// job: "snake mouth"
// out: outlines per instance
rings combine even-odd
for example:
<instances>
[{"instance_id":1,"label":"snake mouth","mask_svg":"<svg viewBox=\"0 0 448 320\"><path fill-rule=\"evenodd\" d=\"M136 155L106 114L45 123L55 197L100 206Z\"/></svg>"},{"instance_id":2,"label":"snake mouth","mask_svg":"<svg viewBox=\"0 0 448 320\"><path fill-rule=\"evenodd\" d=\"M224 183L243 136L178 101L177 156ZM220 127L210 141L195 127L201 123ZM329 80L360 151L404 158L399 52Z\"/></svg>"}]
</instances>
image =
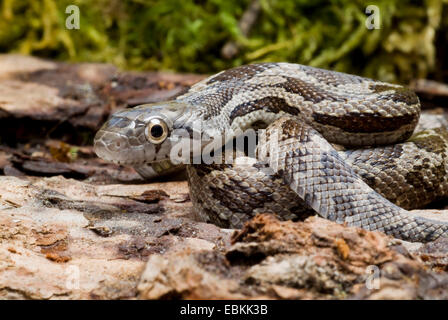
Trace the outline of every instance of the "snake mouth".
<instances>
[{"instance_id":1,"label":"snake mouth","mask_svg":"<svg viewBox=\"0 0 448 320\"><path fill-rule=\"evenodd\" d=\"M94 139L94 143L93 147L95 152L97 156L109 162L126 165L130 165L143 163L144 161L143 157L139 155L143 152L141 147L137 147L130 149L129 142L126 136L115 132L108 131L103 129L98 131Z\"/></svg>"},{"instance_id":2,"label":"snake mouth","mask_svg":"<svg viewBox=\"0 0 448 320\"><path fill-rule=\"evenodd\" d=\"M127 164L127 159L121 159L120 152L117 152L110 149L110 144L106 144L103 140L99 139L95 139L94 144L94 151L98 157L109 162L120 164Z\"/></svg>"},{"instance_id":3,"label":"snake mouth","mask_svg":"<svg viewBox=\"0 0 448 320\"><path fill-rule=\"evenodd\" d=\"M99 157L109 162L121 165L132 166L144 179L151 179L175 173L182 170L183 166L174 164L168 159L156 159L149 162L145 157L145 148L134 148L125 152L119 149L120 145L114 144L115 139L109 140L112 143L106 143L102 135L107 134L107 130L101 133L99 131L94 141L94 151L97 155ZM114 132L114 136L117 137L117 136Z\"/></svg>"},{"instance_id":4,"label":"snake mouth","mask_svg":"<svg viewBox=\"0 0 448 320\"><path fill-rule=\"evenodd\" d=\"M145 137L142 138L138 135L134 136L130 136L105 128L107 129L100 129L94 139L93 149L97 156L105 160L106 161L122 165L139 166L146 164L156 164L167 160L169 155L170 145L169 141L166 142L159 145L155 145L147 142Z\"/></svg>"}]
</instances>

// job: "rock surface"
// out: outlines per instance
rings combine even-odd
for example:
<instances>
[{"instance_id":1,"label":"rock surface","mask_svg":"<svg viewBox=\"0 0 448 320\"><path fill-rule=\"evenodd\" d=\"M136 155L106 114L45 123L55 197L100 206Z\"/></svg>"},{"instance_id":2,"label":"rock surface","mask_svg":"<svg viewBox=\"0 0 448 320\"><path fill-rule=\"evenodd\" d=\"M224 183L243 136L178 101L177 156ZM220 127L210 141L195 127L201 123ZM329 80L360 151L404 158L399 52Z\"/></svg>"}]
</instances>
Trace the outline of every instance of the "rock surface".
<instances>
[{"instance_id":1,"label":"rock surface","mask_svg":"<svg viewBox=\"0 0 448 320\"><path fill-rule=\"evenodd\" d=\"M138 104L170 99L204 76L122 72L111 66L99 64L66 64L13 55L2 55L0 59L0 137L0 240L0 299L218 299L259 298L282 299L448 299L448 242L444 240L426 244L403 243L376 232L370 232L337 224L313 216L302 222L281 222L271 215L260 215L249 221L241 231L221 229L213 225L196 221L188 195L188 186L181 175L164 182L144 182L133 169L106 163L95 156L90 145L94 133L111 112ZM448 217L447 210L430 210L421 214Z\"/></svg>"},{"instance_id":2,"label":"rock surface","mask_svg":"<svg viewBox=\"0 0 448 320\"><path fill-rule=\"evenodd\" d=\"M174 182L132 185L93 185L58 176L50 178L23 178L0 176L0 298L56 299L60 298L89 299L131 298L136 296L136 286L149 256L188 249L207 250L224 247L229 241L229 232L207 224L192 221L189 217L191 206L189 202L177 202L188 190L185 182ZM142 194L155 195L149 202L131 199ZM158 196L163 188L163 196Z\"/></svg>"},{"instance_id":3,"label":"rock surface","mask_svg":"<svg viewBox=\"0 0 448 320\"><path fill-rule=\"evenodd\" d=\"M138 287L139 297L149 299L172 298L195 299L237 299L241 298L308 299L448 299L448 274L430 271L416 258L411 255L400 243L377 232L370 232L356 228L343 226L317 217L311 217L303 222L282 222L270 215L258 215L232 236L233 245L222 253L208 251L190 252L173 252L163 255L151 255Z\"/></svg>"}]
</instances>

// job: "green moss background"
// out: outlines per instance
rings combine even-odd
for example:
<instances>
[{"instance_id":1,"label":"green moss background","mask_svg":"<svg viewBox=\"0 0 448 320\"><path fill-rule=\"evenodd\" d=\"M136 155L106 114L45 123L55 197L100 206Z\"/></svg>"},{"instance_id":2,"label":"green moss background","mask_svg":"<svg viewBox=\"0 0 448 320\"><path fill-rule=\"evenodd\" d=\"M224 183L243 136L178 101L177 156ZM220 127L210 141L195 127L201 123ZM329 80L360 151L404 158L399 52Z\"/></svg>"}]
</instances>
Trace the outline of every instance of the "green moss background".
<instances>
[{"instance_id":1,"label":"green moss background","mask_svg":"<svg viewBox=\"0 0 448 320\"><path fill-rule=\"evenodd\" d=\"M257 61L288 61L363 75L388 81L406 82L413 78L426 77L429 73L439 70L443 62L437 49L446 43L448 24L448 0L379 0L375 1L347 0L322 1L318 0L260 0L261 10L257 21L248 37L242 35L238 27L238 22L251 0L0 0L0 52L13 52L69 61L92 61L112 63L124 69L149 70L170 70L182 72L209 73L230 67ZM381 13L381 30L368 30L365 26L365 7L370 4L378 5ZM71 3L80 7L81 21L79 30L69 30L65 28L65 7ZM238 54L229 61L221 56L221 48L230 40L237 42L241 48Z\"/></svg>"}]
</instances>

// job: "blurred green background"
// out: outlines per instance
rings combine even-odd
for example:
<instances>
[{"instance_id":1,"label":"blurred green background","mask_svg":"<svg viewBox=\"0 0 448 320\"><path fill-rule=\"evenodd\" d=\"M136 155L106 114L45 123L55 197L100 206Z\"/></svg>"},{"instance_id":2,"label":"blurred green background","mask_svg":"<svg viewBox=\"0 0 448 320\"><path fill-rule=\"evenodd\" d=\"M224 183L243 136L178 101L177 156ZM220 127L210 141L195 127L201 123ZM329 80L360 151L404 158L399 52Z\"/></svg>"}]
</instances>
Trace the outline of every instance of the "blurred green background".
<instances>
[{"instance_id":1,"label":"blurred green background","mask_svg":"<svg viewBox=\"0 0 448 320\"><path fill-rule=\"evenodd\" d=\"M248 35L244 35L238 26L239 21L253 0L34 0L0 0L0 51L27 54L66 61L91 61L112 63L123 69L148 70L170 70L178 72L211 73L234 66L257 61L287 61L358 74L387 81L406 82L414 78L431 77L440 80L447 79L445 58L448 36L448 0L428 0L424 1L400 0L357 1L349 0L320 1L316 0L258 0L259 10L256 21ZM65 7L75 3L80 9L80 30L69 30L65 28ZM365 25L366 18L365 9L370 3L380 7L381 29L368 30ZM233 55L223 55L223 47L229 42L234 42L239 50Z\"/></svg>"}]
</instances>

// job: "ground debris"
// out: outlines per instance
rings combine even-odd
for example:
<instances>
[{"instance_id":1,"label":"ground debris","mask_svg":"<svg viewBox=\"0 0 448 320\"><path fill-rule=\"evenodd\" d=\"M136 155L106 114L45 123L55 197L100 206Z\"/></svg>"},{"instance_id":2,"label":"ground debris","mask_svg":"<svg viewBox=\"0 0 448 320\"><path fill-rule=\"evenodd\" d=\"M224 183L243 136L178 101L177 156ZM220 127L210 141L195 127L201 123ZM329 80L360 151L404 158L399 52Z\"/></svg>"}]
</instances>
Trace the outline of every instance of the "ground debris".
<instances>
[{"instance_id":1,"label":"ground debris","mask_svg":"<svg viewBox=\"0 0 448 320\"><path fill-rule=\"evenodd\" d=\"M187 250L221 250L230 243L230 233L213 226L192 220L191 203L177 203L169 198L189 192L186 181L144 184L110 185L97 185L62 177L0 176L0 299L136 299L136 288L147 259L154 254L166 254L172 251L179 252ZM138 195L143 193L155 201L150 203L133 200L129 195ZM67 287L67 278L78 283L78 288Z\"/></svg>"},{"instance_id":2,"label":"ground debris","mask_svg":"<svg viewBox=\"0 0 448 320\"><path fill-rule=\"evenodd\" d=\"M86 63L68 64L15 55L2 55L0 59L0 130L0 230L0 298L45 299L155 299L165 298L220 299L258 298L281 299L378 299L393 298L416 299L447 298L447 240L416 246L394 240L382 234L349 227L314 217L302 222L280 221L269 215L259 215L245 224L241 231L229 230L195 220L187 182L174 176L171 181L146 183L133 168L104 162L96 157L91 146L94 134L112 112L139 104L168 100L181 93L204 76L148 72L121 72L110 65ZM421 96L438 101L434 96L446 96L445 88L432 86L420 90ZM423 215L439 213L442 219L448 219L448 210L424 210ZM77 285L75 289L67 285L67 277L79 274Z\"/></svg>"},{"instance_id":3,"label":"ground debris","mask_svg":"<svg viewBox=\"0 0 448 320\"><path fill-rule=\"evenodd\" d=\"M2 137L4 132L11 128L16 139L25 138L30 134L42 137L50 133L57 135L71 133L77 135L75 130L82 129L84 133L98 130L103 121L115 110L133 106L139 104L169 99L185 90L191 85L204 77L199 75L181 75L152 72L141 73L133 72L120 72L112 65L93 63L85 63L73 64L54 62L48 62L40 59L16 55L1 55L0 60L0 70L7 70L0 79L0 95L2 99L0 106L0 117ZM36 135L37 131L42 134ZM16 71L12 66L16 66Z\"/></svg>"},{"instance_id":4,"label":"ground debris","mask_svg":"<svg viewBox=\"0 0 448 320\"><path fill-rule=\"evenodd\" d=\"M303 222L280 221L271 215L259 215L247 222L242 230L234 233L232 237L232 246L221 253L215 251L175 252L163 255L151 255L138 287L140 298L158 299L163 298L204 299L271 298L318 299L371 298L385 296L391 298L388 292L391 286L404 288L400 296L411 299L436 297L436 293L446 288L448 277L428 270L418 259L409 254L402 254L392 239L378 232L371 232L356 228L343 226L317 217L311 217ZM377 268L379 275L377 279L380 287L369 289L369 268Z\"/></svg>"},{"instance_id":5,"label":"ground debris","mask_svg":"<svg viewBox=\"0 0 448 320\"><path fill-rule=\"evenodd\" d=\"M423 245L417 250L412 253L417 256L434 271L443 272L448 272L448 238L442 238L432 242Z\"/></svg>"},{"instance_id":6,"label":"ground debris","mask_svg":"<svg viewBox=\"0 0 448 320\"><path fill-rule=\"evenodd\" d=\"M447 84L431 80L423 79L418 79L411 82L410 87L412 90L416 92L419 97L421 103L423 108L446 107L448 104L448 86Z\"/></svg>"},{"instance_id":7,"label":"ground debris","mask_svg":"<svg viewBox=\"0 0 448 320\"><path fill-rule=\"evenodd\" d=\"M133 195L129 196L130 199L146 203L155 203L159 201L164 198L168 197L168 195L165 191L161 190L147 190L138 195Z\"/></svg>"},{"instance_id":8,"label":"ground debris","mask_svg":"<svg viewBox=\"0 0 448 320\"><path fill-rule=\"evenodd\" d=\"M155 72L121 72L112 65L93 63L81 63L73 64L47 61L31 57L16 55L0 55L0 70L4 70L0 78L0 172L6 175L21 176L27 175L40 176L49 176L62 175L68 178L85 179L97 183L130 182L143 181L134 169L104 162L97 158L91 147L94 135L100 127L111 114L119 110L140 104L170 99L183 92L190 86L205 77L200 75L185 75Z\"/></svg>"}]
</instances>

